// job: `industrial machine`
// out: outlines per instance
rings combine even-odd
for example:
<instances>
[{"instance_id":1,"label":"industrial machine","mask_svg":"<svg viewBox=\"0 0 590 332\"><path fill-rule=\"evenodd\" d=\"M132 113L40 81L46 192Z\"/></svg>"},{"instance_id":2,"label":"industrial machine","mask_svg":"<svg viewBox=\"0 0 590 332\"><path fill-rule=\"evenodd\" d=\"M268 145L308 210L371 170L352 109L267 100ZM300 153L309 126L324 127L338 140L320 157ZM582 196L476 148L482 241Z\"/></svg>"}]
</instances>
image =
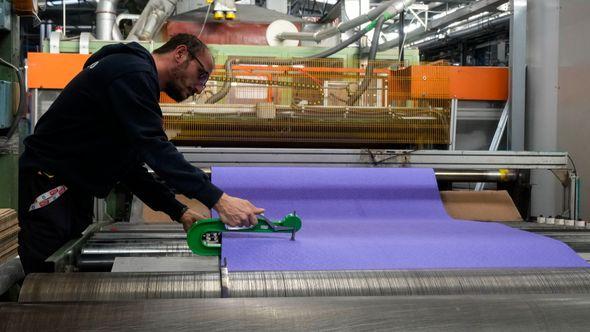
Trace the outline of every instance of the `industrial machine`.
<instances>
[{"instance_id":1,"label":"industrial machine","mask_svg":"<svg viewBox=\"0 0 590 332\"><path fill-rule=\"evenodd\" d=\"M186 245L186 235L178 224L155 225L116 223L93 225L82 239L70 243L49 259L67 271L48 274L31 274L24 282L19 301L27 304L2 308L16 317L25 317L34 307L40 310L37 317L20 325L48 323L53 320L62 326L120 328L133 322L129 319L100 321L82 318L88 310L99 316L114 317L113 308L150 316L151 325L142 320L132 323L145 329L157 329L177 323L194 321L192 328L207 322L223 323L228 328L256 329L262 327L276 329L278 323L281 329L344 327L358 325L385 328L402 324L404 329L425 328L438 329L443 323L456 329L490 326L509 329L524 323L537 324L541 321L544 327L585 326L583 316L588 304L587 295L590 290L590 269L484 269L351 271L263 271L231 272L217 256L195 256ZM564 241L583 255L587 255L587 231L573 227L541 225L521 222L510 225ZM251 306L263 308L250 314L233 306ZM68 311L69 321L58 321L55 312ZM244 317L229 320L222 314L228 310ZM79 270L112 270L112 272L75 272ZM206 238L207 242L217 242L218 238ZM453 315L449 308L461 312ZM185 316L176 316L186 310ZM329 323L323 322L329 314ZM277 314L285 319L276 320ZM413 318L416 311L421 314Z\"/></svg>"},{"instance_id":2,"label":"industrial machine","mask_svg":"<svg viewBox=\"0 0 590 332\"><path fill-rule=\"evenodd\" d=\"M326 48L296 46L285 41L320 41L365 23L372 25L361 36L379 25L381 14L395 16L415 1L388 1L364 17L317 32L300 32L284 22L272 27L266 37L276 46L242 46L210 45L217 64L204 93L177 104L164 95L160 98L166 133L189 162L216 177L215 166L367 167L433 167L440 189L489 187L508 191L526 222L505 222L509 226L554 238L570 246L583 258L590 262L590 223L579 222L579 178L567 152L521 152L499 151L508 115L508 69L503 67L460 67L441 62L424 64L409 56L404 62L387 54L360 57L342 48L326 57ZM21 321L35 309L45 313L35 321L40 324L56 319L52 311L69 311L73 320L85 317L87 321L65 326L83 327L99 323L89 312L115 317L117 310L135 310L143 317L152 317L151 322L136 323L143 329L161 329L176 318L189 322L191 328L201 327L258 329L284 327L295 329L349 328L353 329L426 328L528 328L536 323L547 329L558 329L567 325L582 329L589 320L581 315L588 307L590 288L590 269L516 269L276 271L230 271L218 255L225 227L214 218L194 227L187 235L179 224L127 223L128 211L110 217L103 201L97 201L96 220L79 239L72 240L47 259L54 265L55 273L29 275L22 286L19 301L28 304L0 307L0 314L11 311ZM45 45L45 52L28 53L27 85L31 93L31 121L33 126L53 99L82 66L89 53L110 42L81 37L78 41L64 40L55 34ZM553 172L563 186L563 218L574 222L533 223L529 213L531 171ZM159 10L150 0L147 11L139 17L129 36L151 50L158 46L152 39L170 13L170 2ZM302 222L294 214L277 223L264 218L256 229L233 231L291 232L294 237ZM491 130L484 132L487 139L477 142L471 130L460 131L474 121L492 121ZM228 21L241 15L233 1L221 1L212 8ZM113 28L119 20L112 12L100 12L106 23L100 31L105 40L118 35ZM125 319L99 322L104 328L123 328ZM219 313L225 310L245 317L238 322ZM160 299L157 310L145 304L147 299ZM179 316L199 310L200 318ZM100 2L103 9L116 2ZM129 200L118 205L128 207L134 203ZM47 314L40 303L52 309Z\"/></svg>"}]
</instances>

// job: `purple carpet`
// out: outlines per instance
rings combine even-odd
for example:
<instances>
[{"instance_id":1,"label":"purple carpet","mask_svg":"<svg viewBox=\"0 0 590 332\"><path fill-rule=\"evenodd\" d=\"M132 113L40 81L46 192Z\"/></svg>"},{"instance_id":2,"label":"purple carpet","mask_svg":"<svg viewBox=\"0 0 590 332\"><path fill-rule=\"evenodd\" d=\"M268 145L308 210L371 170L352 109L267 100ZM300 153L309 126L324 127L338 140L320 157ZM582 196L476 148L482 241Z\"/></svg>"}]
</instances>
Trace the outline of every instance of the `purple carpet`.
<instances>
[{"instance_id":1,"label":"purple carpet","mask_svg":"<svg viewBox=\"0 0 590 332\"><path fill-rule=\"evenodd\" d=\"M457 221L447 215L441 202L433 171L429 169L372 168L245 168L222 167L213 169L214 183L231 195L245 198L266 209L266 216L274 220L294 211L302 218L303 226L296 236L296 241L289 241L289 234L237 233L223 234L222 257L226 257L230 271L300 270L448 269L453 268L531 268L554 267L588 267L587 263L565 244L555 240L494 223Z\"/></svg>"}]
</instances>

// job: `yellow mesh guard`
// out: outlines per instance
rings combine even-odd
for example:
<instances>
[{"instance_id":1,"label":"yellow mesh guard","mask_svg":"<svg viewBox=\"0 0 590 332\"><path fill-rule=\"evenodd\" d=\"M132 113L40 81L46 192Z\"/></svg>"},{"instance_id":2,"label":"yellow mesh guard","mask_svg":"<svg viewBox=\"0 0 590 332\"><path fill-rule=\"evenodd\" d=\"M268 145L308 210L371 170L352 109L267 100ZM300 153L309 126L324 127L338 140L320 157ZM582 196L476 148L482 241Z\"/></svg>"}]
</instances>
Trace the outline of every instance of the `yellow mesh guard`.
<instances>
[{"instance_id":1,"label":"yellow mesh guard","mask_svg":"<svg viewBox=\"0 0 590 332\"><path fill-rule=\"evenodd\" d=\"M203 93L180 104L162 104L165 128L170 139L178 145L284 147L388 147L396 145L408 145L420 147L449 144L450 100L448 71L442 70L441 64L420 67L420 77L415 77L412 70L398 62L377 60L369 63L373 68L371 76L365 77L365 68L344 68L340 59L304 59L239 58L229 65L215 70ZM212 105L210 101L221 94L221 99Z\"/></svg>"}]
</instances>

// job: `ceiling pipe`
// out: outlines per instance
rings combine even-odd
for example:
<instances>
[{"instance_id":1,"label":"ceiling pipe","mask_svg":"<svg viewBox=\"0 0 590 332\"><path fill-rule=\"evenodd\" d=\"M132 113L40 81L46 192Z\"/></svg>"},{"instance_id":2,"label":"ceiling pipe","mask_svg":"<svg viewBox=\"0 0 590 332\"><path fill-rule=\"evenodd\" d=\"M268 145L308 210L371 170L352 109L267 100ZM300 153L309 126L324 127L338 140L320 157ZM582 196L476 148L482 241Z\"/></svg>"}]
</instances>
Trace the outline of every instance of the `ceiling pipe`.
<instances>
[{"instance_id":1,"label":"ceiling pipe","mask_svg":"<svg viewBox=\"0 0 590 332\"><path fill-rule=\"evenodd\" d=\"M446 34L441 38L436 38L428 39L411 45L420 49L427 49L435 47L443 42L447 42L452 39L465 38L471 35L479 33L483 30L490 29L494 29L503 25L509 24L510 20L510 15L506 15L498 18L493 19L481 24L476 24L472 26L466 28L453 31Z\"/></svg>"},{"instance_id":2,"label":"ceiling pipe","mask_svg":"<svg viewBox=\"0 0 590 332\"><path fill-rule=\"evenodd\" d=\"M429 22L427 30L421 29L416 29L410 32L407 32L405 38L405 44L408 44L426 37L430 33L444 28L456 22L467 19L471 16L490 10L502 4L506 3L506 0L481 0L483 1L476 2L459 9L447 15ZM399 46L399 36L392 39L379 45L378 51L381 52ZM369 47L361 49L361 53L368 53Z\"/></svg>"},{"instance_id":3,"label":"ceiling pipe","mask_svg":"<svg viewBox=\"0 0 590 332\"><path fill-rule=\"evenodd\" d=\"M176 8L177 0L149 0L141 14L132 28L126 39L128 41L133 41L138 40L145 41L152 40L157 33L158 33L165 22L172 14Z\"/></svg>"},{"instance_id":4,"label":"ceiling pipe","mask_svg":"<svg viewBox=\"0 0 590 332\"><path fill-rule=\"evenodd\" d=\"M276 38L280 40L291 40L312 41L319 42L335 35L343 33L353 28L374 20L382 14L387 8L392 7L394 8L393 16L397 14L413 4L416 0L391 0L393 1L388 1L381 4L377 7L370 11L349 21L343 22L336 26L314 32L285 32L278 34Z\"/></svg>"},{"instance_id":5,"label":"ceiling pipe","mask_svg":"<svg viewBox=\"0 0 590 332\"><path fill-rule=\"evenodd\" d=\"M113 26L115 22L116 18L117 5L119 0L100 0L97 5L96 12L96 38L100 40L112 40L112 36Z\"/></svg>"},{"instance_id":6,"label":"ceiling pipe","mask_svg":"<svg viewBox=\"0 0 590 332\"><path fill-rule=\"evenodd\" d=\"M138 20L140 16L141 15L135 14L130 14L124 13L126 14L121 14L117 16L112 28L112 40L114 40L118 41L123 40L123 37L120 30L119 25L121 21L126 19L134 22Z\"/></svg>"}]
</instances>

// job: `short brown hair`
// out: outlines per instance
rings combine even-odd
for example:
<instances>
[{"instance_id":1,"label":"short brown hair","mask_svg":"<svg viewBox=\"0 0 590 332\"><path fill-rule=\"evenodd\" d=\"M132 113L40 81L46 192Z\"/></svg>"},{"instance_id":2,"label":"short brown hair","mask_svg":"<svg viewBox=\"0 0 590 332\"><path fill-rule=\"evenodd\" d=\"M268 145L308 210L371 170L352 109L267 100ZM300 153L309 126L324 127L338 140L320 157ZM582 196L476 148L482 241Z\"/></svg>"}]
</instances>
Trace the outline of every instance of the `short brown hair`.
<instances>
[{"instance_id":1,"label":"short brown hair","mask_svg":"<svg viewBox=\"0 0 590 332\"><path fill-rule=\"evenodd\" d=\"M153 53L158 54L163 54L168 53L174 50L181 45L185 45L188 49L191 54L198 55L209 48L200 40L195 36L191 34L182 33L172 36L164 45L153 51Z\"/></svg>"}]
</instances>

